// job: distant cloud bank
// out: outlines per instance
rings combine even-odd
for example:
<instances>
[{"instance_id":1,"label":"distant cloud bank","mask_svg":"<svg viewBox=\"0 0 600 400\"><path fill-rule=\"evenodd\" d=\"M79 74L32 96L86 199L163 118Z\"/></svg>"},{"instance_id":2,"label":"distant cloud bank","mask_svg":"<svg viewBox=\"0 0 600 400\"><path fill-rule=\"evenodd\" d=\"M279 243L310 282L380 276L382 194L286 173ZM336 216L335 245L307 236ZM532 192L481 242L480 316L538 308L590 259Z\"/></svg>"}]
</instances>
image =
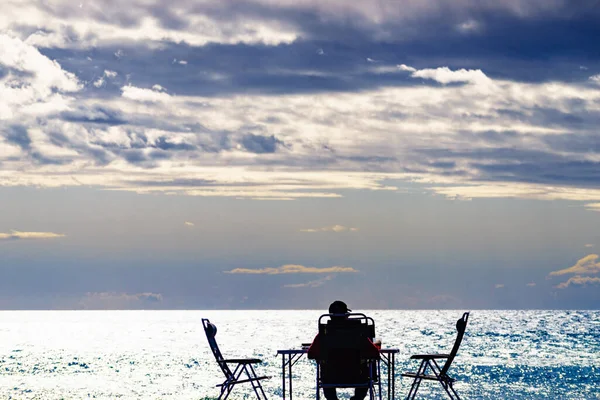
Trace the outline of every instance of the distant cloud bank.
<instances>
[{"instance_id":1,"label":"distant cloud bank","mask_svg":"<svg viewBox=\"0 0 600 400\"><path fill-rule=\"evenodd\" d=\"M86 309L132 309L155 308L157 303L161 303L163 300L163 294L147 292L134 294L110 292L89 292L80 300L79 307Z\"/></svg>"},{"instance_id":2,"label":"distant cloud bank","mask_svg":"<svg viewBox=\"0 0 600 400\"><path fill-rule=\"evenodd\" d=\"M155 193L268 200L341 197L345 190L397 190L397 181L421 184L427 191L453 198L517 198L577 200L597 211L600 200L597 122L600 117L596 45L589 37L600 37L597 8L584 1L513 0L507 2L445 1L407 1L400 8L394 0L371 2L341 1L245 0L213 2L130 0L121 8L112 0L88 1L3 1L0 23L0 186L60 187L78 185L146 194Z\"/></svg>"},{"instance_id":3,"label":"distant cloud bank","mask_svg":"<svg viewBox=\"0 0 600 400\"><path fill-rule=\"evenodd\" d=\"M283 287L288 288L307 288L305 287L312 288L319 287L323 285L327 282L333 279L333 275L330 275L323 278L311 281L305 283L293 284L289 284L283 285Z\"/></svg>"},{"instance_id":4,"label":"distant cloud bank","mask_svg":"<svg viewBox=\"0 0 600 400\"><path fill-rule=\"evenodd\" d=\"M555 288L564 289L570 286L583 286L600 284L600 278L588 276L600 273L600 261L598 263L599 255L595 254L590 254L577 261L577 263L571 267L556 271L551 272L548 277L568 275L574 275L566 281L558 284Z\"/></svg>"},{"instance_id":5,"label":"distant cloud bank","mask_svg":"<svg viewBox=\"0 0 600 400\"><path fill-rule=\"evenodd\" d=\"M571 267L562 270L554 271L549 274L551 276L557 276L569 274L594 274L600 272L600 262L597 262L599 255L595 254L590 254L577 261L577 263Z\"/></svg>"},{"instance_id":6,"label":"distant cloud bank","mask_svg":"<svg viewBox=\"0 0 600 400\"><path fill-rule=\"evenodd\" d=\"M45 239L52 239L56 238L65 237L65 234L61 234L50 232L31 232L11 231L11 233L0 233L0 240L18 240L25 239L23 240Z\"/></svg>"},{"instance_id":7,"label":"distant cloud bank","mask_svg":"<svg viewBox=\"0 0 600 400\"><path fill-rule=\"evenodd\" d=\"M252 269L244 268L238 268L228 271L224 271L225 273L232 274L264 274L268 275L291 274L319 274L342 273L353 273L359 271L351 267L335 266L322 268L302 266L302 265L290 264L275 268Z\"/></svg>"},{"instance_id":8,"label":"distant cloud bank","mask_svg":"<svg viewBox=\"0 0 600 400\"><path fill-rule=\"evenodd\" d=\"M318 232L336 232L336 233L349 231L354 232L358 231L360 229L353 227L348 227L340 225L332 225L334 226L330 226L318 228L311 228L301 229L300 232L307 232L311 233Z\"/></svg>"}]
</instances>

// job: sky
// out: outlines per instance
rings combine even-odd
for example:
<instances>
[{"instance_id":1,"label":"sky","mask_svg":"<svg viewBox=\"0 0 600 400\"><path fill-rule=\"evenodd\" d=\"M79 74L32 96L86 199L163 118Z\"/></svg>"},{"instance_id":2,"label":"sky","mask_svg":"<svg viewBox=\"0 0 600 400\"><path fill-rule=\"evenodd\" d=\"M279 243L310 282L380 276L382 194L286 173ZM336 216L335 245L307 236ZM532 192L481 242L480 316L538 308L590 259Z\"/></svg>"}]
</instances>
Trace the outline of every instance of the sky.
<instances>
[{"instance_id":1,"label":"sky","mask_svg":"<svg viewBox=\"0 0 600 400\"><path fill-rule=\"evenodd\" d=\"M600 66L600 1L545 0L467 1L221 0L217 1L99 0L3 0L0 6L0 309L326 309L331 300L342 299L353 309L597 309L600 302Z\"/></svg>"}]
</instances>

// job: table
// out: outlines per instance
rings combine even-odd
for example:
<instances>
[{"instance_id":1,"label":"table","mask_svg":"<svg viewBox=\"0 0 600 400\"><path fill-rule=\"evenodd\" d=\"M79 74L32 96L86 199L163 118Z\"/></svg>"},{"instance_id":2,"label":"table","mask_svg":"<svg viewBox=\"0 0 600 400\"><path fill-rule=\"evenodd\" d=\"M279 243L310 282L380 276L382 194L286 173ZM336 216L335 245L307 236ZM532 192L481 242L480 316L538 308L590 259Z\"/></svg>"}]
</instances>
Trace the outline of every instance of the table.
<instances>
[{"instance_id":1,"label":"table","mask_svg":"<svg viewBox=\"0 0 600 400\"><path fill-rule=\"evenodd\" d=\"M308 352L308 349L288 349L284 350L278 350L277 354L282 356L282 391L283 399L286 400L286 387L289 386L289 399L293 400L293 389L292 368L301 357ZM387 348L383 349L380 349L381 360L378 362L383 362L387 367L387 400L394 400L395 390L395 356L399 351L399 349L391 348ZM286 367L287 369L287 385L286 384Z\"/></svg>"}]
</instances>

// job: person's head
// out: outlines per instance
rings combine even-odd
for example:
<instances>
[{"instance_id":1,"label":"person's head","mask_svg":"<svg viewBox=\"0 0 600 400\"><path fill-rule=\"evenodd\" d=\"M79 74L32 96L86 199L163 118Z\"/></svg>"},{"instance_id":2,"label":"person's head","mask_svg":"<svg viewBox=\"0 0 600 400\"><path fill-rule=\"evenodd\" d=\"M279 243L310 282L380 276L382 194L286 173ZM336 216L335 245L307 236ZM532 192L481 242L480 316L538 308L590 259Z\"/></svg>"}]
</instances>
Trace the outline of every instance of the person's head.
<instances>
[{"instance_id":1,"label":"person's head","mask_svg":"<svg viewBox=\"0 0 600 400\"><path fill-rule=\"evenodd\" d=\"M329 309L329 313L332 314L347 314L351 311L343 301L337 300L330 304Z\"/></svg>"}]
</instances>

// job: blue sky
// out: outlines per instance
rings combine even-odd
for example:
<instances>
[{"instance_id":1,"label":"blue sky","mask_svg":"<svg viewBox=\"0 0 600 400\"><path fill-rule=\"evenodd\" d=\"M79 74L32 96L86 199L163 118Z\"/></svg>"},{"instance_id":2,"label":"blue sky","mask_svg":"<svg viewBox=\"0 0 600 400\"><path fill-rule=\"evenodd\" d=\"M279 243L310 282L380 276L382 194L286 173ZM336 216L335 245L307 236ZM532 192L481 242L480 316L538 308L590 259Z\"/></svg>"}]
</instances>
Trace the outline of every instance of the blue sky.
<instances>
[{"instance_id":1,"label":"blue sky","mask_svg":"<svg viewBox=\"0 0 600 400\"><path fill-rule=\"evenodd\" d=\"M0 16L0 309L227 308L323 308L339 297L355 308L596 308L600 297L600 133L600 55L596 43L600 33L600 2L532 1L266 1L129 1L126 8L115 1L3 1Z\"/></svg>"}]
</instances>

